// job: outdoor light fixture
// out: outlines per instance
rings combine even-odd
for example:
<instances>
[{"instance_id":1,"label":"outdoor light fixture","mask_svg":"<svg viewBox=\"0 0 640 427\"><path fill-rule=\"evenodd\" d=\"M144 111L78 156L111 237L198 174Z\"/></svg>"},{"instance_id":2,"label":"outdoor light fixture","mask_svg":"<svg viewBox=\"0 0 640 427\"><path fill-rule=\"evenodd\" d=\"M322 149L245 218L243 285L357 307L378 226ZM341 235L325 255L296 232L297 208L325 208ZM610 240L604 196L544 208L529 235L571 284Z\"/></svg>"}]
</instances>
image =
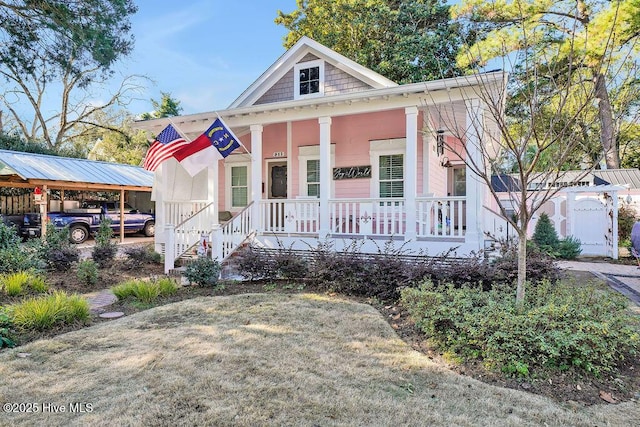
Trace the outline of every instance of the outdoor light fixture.
<instances>
[{"instance_id":1,"label":"outdoor light fixture","mask_svg":"<svg viewBox=\"0 0 640 427\"><path fill-rule=\"evenodd\" d=\"M437 155L440 156L444 154L444 134L445 130L440 129L438 131L437 129L436 143Z\"/></svg>"},{"instance_id":2,"label":"outdoor light fixture","mask_svg":"<svg viewBox=\"0 0 640 427\"><path fill-rule=\"evenodd\" d=\"M448 157L444 156L446 157L442 157L440 161L440 166L444 167L445 168L449 168L453 166L450 161Z\"/></svg>"}]
</instances>

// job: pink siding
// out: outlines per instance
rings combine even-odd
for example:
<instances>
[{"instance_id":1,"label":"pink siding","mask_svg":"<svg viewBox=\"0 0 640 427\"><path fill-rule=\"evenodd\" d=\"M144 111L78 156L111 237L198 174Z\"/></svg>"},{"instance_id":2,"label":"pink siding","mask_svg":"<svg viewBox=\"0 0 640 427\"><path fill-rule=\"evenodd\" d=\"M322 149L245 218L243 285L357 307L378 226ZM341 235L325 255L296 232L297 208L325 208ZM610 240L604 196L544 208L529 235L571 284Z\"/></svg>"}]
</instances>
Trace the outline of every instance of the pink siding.
<instances>
[{"instance_id":1,"label":"pink siding","mask_svg":"<svg viewBox=\"0 0 640 427\"><path fill-rule=\"evenodd\" d=\"M371 164L370 153L370 141L375 140L406 138L406 121L404 109L348 116L332 117L331 141L335 146L335 167L362 166ZM311 120L297 121L291 123L292 152L287 153L287 123L280 123L265 126L263 130L263 173L262 182L267 183L267 159L285 160L291 158L291 170L287 172L291 190L288 198L297 198L300 194L300 167L299 163L300 147L319 145L319 124L316 118ZM429 164L425 167L423 163L424 155L423 136L418 130L417 190L418 196L433 192L437 196L445 196L447 192L447 169L440 166L440 158L436 156L434 143L430 142ZM336 198L364 198L371 197L371 179L349 179L334 181ZM224 210L225 192L225 172L222 163L219 173L219 202L220 210ZM247 134L240 138L245 146L250 149L251 145L251 135ZM424 188L424 173L430 173L429 188ZM455 153L445 153L452 161L460 161ZM285 152L286 158L274 158L274 152ZM418 123L423 123L422 112L419 112ZM455 140L449 137L448 143L456 146Z\"/></svg>"}]
</instances>

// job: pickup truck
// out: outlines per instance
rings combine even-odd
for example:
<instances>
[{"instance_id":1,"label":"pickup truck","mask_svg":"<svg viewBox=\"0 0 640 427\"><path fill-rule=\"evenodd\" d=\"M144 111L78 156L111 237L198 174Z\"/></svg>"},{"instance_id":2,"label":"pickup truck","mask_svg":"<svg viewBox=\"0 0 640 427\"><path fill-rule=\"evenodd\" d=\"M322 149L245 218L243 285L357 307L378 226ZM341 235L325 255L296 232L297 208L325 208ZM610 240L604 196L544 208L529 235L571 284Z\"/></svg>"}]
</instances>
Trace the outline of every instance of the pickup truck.
<instances>
[{"instance_id":1,"label":"pickup truck","mask_svg":"<svg viewBox=\"0 0 640 427\"><path fill-rule=\"evenodd\" d=\"M115 235L120 233L120 201L84 201L79 209L71 209L64 212L48 212L48 220L58 228L69 227L70 241L77 244L82 243L87 240L89 236L97 231L102 221L106 218L111 219L111 227ZM142 213L125 203L124 220L125 233L134 233L141 232L147 237L155 236L155 219L152 214ZM41 236L41 221L40 214L25 214L20 232L23 238Z\"/></svg>"}]
</instances>

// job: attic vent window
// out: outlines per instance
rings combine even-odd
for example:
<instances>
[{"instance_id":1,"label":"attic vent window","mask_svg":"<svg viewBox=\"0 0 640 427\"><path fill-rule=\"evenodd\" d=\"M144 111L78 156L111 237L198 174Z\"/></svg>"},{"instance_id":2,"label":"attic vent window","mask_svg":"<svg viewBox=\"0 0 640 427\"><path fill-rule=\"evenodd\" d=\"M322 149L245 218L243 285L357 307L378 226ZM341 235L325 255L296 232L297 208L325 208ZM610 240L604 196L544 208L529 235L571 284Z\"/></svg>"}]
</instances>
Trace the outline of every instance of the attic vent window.
<instances>
[{"instance_id":1,"label":"attic vent window","mask_svg":"<svg viewBox=\"0 0 640 427\"><path fill-rule=\"evenodd\" d=\"M296 64L294 71L295 75L295 99L300 99L308 97L321 96L324 92L324 65L323 61L318 60L316 61L310 61Z\"/></svg>"}]
</instances>

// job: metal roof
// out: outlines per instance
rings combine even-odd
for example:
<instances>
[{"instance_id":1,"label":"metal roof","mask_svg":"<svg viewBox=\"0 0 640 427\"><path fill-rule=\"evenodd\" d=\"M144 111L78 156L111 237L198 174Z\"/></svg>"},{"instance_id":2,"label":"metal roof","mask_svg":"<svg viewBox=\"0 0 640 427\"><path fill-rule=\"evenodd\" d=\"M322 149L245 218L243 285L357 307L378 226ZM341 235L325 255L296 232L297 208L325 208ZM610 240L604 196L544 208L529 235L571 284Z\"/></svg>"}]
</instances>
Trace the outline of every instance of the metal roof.
<instances>
[{"instance_id":1,"label":"metal roof","mask_svg":"<svg viewBox=\"0 0 640 427\"><path fill-rule=\"evenodd\" d=\"M594 170L593 173L596 177L609 184L616 185L629 185L629 188L636 189L640 188L640 169L606 169L604 170Z\"/></svg>"},{"instance_id":2,"label":"metal roof","mask_svg":"<svg viewBox=\"0 0 640 427\"><path fill-rule=\"evenodd\" d=\"M57 181L115 186L152 187L155 174L140 167L129 165L73 158L61 157L39 154L0 150L0 176L16 175L26 181L35 180Z\"/></svg>"}]
</instances>

